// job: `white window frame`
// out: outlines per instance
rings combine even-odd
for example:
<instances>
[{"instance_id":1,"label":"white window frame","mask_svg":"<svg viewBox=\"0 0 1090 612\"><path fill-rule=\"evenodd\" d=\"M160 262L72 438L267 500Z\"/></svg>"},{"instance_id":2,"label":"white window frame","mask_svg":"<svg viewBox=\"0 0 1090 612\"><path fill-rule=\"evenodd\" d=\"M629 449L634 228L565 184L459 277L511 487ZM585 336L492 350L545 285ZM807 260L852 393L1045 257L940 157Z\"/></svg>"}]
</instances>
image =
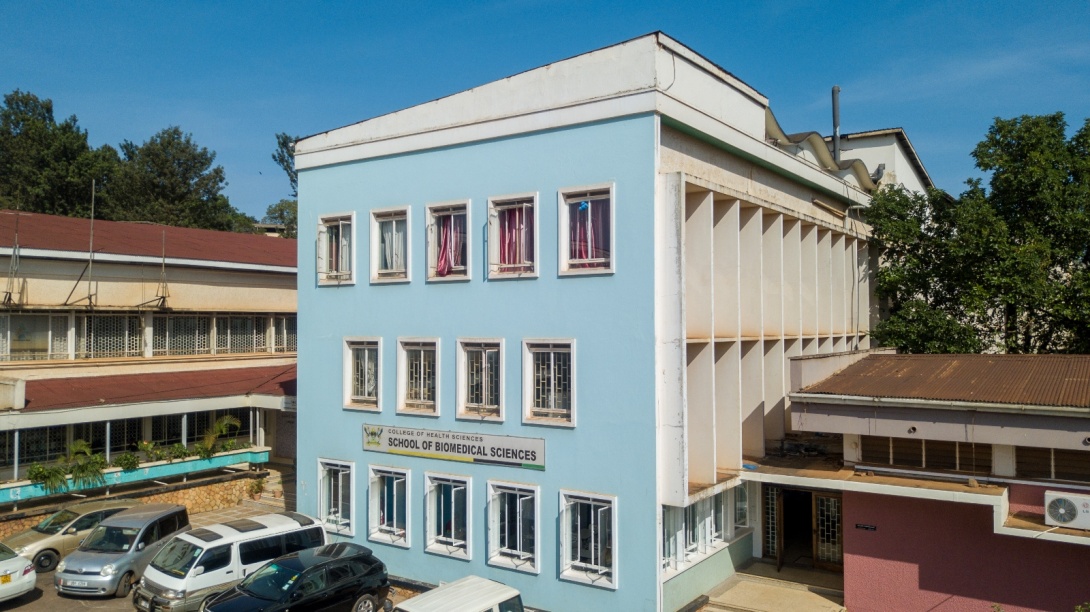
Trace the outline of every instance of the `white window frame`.
<instances>
[{"instance_id":1,"label":"white window frame","mask_svg":"<svg viewBox=\"0 0 1090 612\"><path fill-rule=\"evenodd\" d=\"M325 286L350 285L355 284L358 270L357 261L358 246L356 216L355 212L339 212L320 216L317 229L316 248L316 273L319 286ZM349 247L350 251L349 264L350 269L346 274L342 271L329 272L326 257L328 235L327 228L334 224L339 224L346 221L350 224L349 239Z\"/></svg>"},{"instance_id":2,"label":"white window frame","mask_svg":"<svg viewBox=\"0 0 1090 612\"><path fill-rule=\"evenodd\" d=\"M539 276L541 264L540 251L540 203L537 191L492 197L488 198L488 276L490 280L526 278L535 278ZM498 210L506 205L526 200L530 201L533 214L533 264L531 270L525 271L504 271L499 269L499 233Z\"/></svg>"},{"instance_id":3,"label":"white window frame","mask_svg":"<svg viewBox=\"0 0 1090 612\"><path fill-rule=\"evenodd\" d=\"M441 381L441 348L440 339L436 337L399 337L397 348L397 413L411 415L431 417L436 418L440 416ZM434 393L433 410L429 411L417 408L411 408L407 407L409 374L406 344L433 344L435 353Z\"/></svg>"},{"instance_id":4,"label":"white window frame","mask_svg":"<svg viewBox=\"0 0 1090 612\"><path fill-rule=\"evenodd\" d=\"M457 362L456 407L457 412L456 418L462 420L500 422L504 422L504 398L505 390L504 379L506 366L504 340L500 338L458 338ZM467 345L480 345L483 344L492 344L498 346L500 367L498 397L498 414L487 414L467 406L468 380L468 366L467 351L477 347L467 347Z\"/></svg>"},{"instance_id":5,"label":"white window frame","mask_svg":"<svg viewBox=\"0 0 1090 612\"><path fill-rule=\"evenodd\" d=\"M572 428L576 426L577 406L577 374L576 343L574 338L533 338L523 340L523 369L522 373L523 391L523 424L531 424ZM537 352L537 345L567 345L570 356L570 409L568 418L540 416L534 416L534 380L533 353Z\"/></svg>"},{"instance_id":6,"label":"white window frame","mask_svg":"<svg viewBox=\"0 0 1090 612\"><path fill-rule=\"evenodd\" d=\"M431 203L426 206L427 232L427 281L432 282L465 282L472 279L472 257L473 251L471 205L471 199ZM464 270L461 274L452 274L442 278L436 274L438 259L438 246L439 242L438 219L444 214L439 214L458 207L462 207L466 221L466 233L465 238L466 254Z\"/></svg>"},{"instance_id":7,"label":"white window frame","mask_svg":"<svg viewBox=\"0 0 1090 612\"><path fill-rule=\"evenodd\" d=\"M368 512L369 516L368 531L368 540L379 543L405 548L411 548L412 519L413 511L412 500L411 471L407 469L376 465L368 465ZM382 524L380 506L382 491L380 479L387 476L403 479L404 485L404 530L396 531Z\"/></svg>"},{"instance_id":8,"label":"white window frame","mask_svg":"<svg viewBox=\"0 0 1090 612\"><path fill-rule=\"evenodd\" d=\"M382 337L359 337L353 336L344 338L343 347L343 408L373 412L381 412L383 403L382 383L383 373L382 356L383 352ZM370 401L356 399L353 393L354 372L355 368L353 349L366 345L375 345L377 358L376 365L376 399L373 405Z\"/></svg>"},{"instance_id":9,"label":"white window frame","mask_svg":"<svg viewBox=\"0 0 1090 612\"><path fill-rule=\"evenodd\" d=\"M619 584L619 562L620 556L619 543L618 500L616 496L562 489L559 493L560 541L560 579L616 590ZM571 546L572 508L574 504L585 500L592 503L599 503L609 506L611 532L610 543L612 554L608 567L608 574L594 569L577 567L574 561Z\"/></svg>"},{"instance_id":10,"label":"white window frame","mask_svg":"<svg viewBox=\"0 0 1090 612\"><path fill-rule=\"evenodd\" d=\"M370 210L370 283L375 284L386 284L407 283L411 282L412 270L412 223L411 206L400 206ZM405 266L404 275L383 275L379 269L381 243L380 224L385 218L403 215L405 223Z\"/></svg>"},{"instance_id":11,"label":"white window frame","mask_svg":"<svg viewBox=\"0 0 1090 612\"><path fill-rule=\"evenodd\" d=\"M472 559L473 523L472 518L475 512L472 500L472 477L432 472L425 472L425 515L426 533L425 550L430 553L467 560ZM437 520L438 512L434 505L439 501L438 489L444 483L457 484L464 490L465 512L465 540L446 542L438 532ZM461 542L461 547L456 542Z\"/></svg>"},{"instance_id":12,"label":"white window frame","mask_svg":"<svg viewBox=\"0 0 1090 612\"><path fill-rule=\"evenodd\" d=\"M356 476L355 462L346 460L330 459L319 457L317 461L318 469L318 508L319 520L326 532L348 536L355 536L357 508L356 497ZM346 522L342 516L334 522L329 519L335 512L330 508L326 506L325 473L328 468L335 468L347 470L350 489L349 493L350 515Z\"/></svg>"},{"instance_id":13,"label":"white window frame","mask_svg":"<svg viewBox=\"0 0 1090 612\"><path fill-rule=\"evenodd\" d=\"M557 198L558 222L558 254L559 276L574 276L612 274L615 272L616 259L615 222L615 184L610 182L564 188L558 191ZM594 268L571 268L569 253L570 231L568 198L582 194L608 191L609 203L609 214L610 226L608 230L610 249L608 265Z\"/></svg>"},{"instance_id":14,"label":"white window frame","mask_svg":"<svg viewBox=\"0 0 1090 612\"><path fill-rule=\"evenodd\" d=\"M488 481L488 518L489 522L488 539L488 564L536 575L540 573L541 540L540 517L540 486L503 481ZM501 552L500 513L502 509L500 495L507 492L530 495L533 499L533 535L534 549L532 555L514 555Z\"/></svg>"}]
</instances>

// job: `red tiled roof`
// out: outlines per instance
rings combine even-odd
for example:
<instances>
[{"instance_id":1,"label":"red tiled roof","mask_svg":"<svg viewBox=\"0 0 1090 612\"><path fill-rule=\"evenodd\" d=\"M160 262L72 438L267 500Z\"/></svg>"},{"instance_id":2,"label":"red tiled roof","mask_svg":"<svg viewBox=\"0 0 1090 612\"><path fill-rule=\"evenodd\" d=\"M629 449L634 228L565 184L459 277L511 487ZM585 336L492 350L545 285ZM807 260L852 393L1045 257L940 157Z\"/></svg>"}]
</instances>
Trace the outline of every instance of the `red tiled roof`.
<instances>
[{"instance_id":1,"label":"red tiled roof","mask_svg":"<svg viewBox=\"0 0 1090 612\"><path fill-rule=\"evenodd\" d=\"M281 396L296 396L296 365L262 367L151 373L92 377L77 377L28 380L25 387L26 404L23 412L175 400L236 396L249 394Z\"/></svg>"},{"instance_id":2,"label":"red tiled roof","mask_svg":"<svg viewBox=\"0 0 1090 612\"><path fill-rule=\"evenodd\" d=\"M166 258L170 258L289 267L296 267L296 240L210 230L174 227L147 223L119 222L96 220L94 224L94 252L161 258L164 251L164 238ZM88 219L4 210L0 210L0 247L12 247L15 240L15 222L18 217L18 240L21 248L77 252L86 253L89 247L91 223Z\"/></svg>"},{"instance_id":3,"label":"red tiled roof","mask_svg":"<svg viewBox=\"0 0 1090 612\"><path fill-rule=\"evenodd\" d=\"M839 372L801 391L805 393L891 398L1005 404L1090 408L1090 355L870 355Z\"/></svg>"}]
</instances>

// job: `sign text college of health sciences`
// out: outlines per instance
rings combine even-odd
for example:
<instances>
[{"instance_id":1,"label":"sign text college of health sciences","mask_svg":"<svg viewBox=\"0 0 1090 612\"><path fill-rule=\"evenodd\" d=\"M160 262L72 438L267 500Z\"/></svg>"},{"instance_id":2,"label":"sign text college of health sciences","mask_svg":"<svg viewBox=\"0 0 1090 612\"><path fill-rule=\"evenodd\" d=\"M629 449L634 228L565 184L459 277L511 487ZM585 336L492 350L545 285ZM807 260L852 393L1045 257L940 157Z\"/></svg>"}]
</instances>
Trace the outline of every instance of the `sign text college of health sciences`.
<instances>
[{"instance_id":1,"label":"sign text college of health sciences","mask_svg":"<svg viewBox=\"0 0 1090 612\"><path fill-rule=\"evenodd\" d=\"M456 461L509 466L540 470L545 470L545 439L415 429L386 426L364 425L363 450L387 453Z\"/></svg>"}]
</instances>

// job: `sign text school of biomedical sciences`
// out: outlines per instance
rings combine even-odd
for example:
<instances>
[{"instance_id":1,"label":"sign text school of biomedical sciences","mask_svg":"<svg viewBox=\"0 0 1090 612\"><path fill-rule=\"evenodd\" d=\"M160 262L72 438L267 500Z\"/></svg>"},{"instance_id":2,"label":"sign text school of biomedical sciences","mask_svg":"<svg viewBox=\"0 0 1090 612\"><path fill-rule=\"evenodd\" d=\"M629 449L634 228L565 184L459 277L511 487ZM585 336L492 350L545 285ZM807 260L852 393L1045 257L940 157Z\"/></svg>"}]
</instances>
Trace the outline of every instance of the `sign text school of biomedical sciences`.
<instances>
[{"instance_id":1,"label":"sign text school of biomedical sciences","mask_svg":"<svg viewBox=\"0 0 1090 612\"><path fill-rule=\"evenodd\" d=\"M493 435L369 425L365 424L363 428L363 449L369 451L455 461L509 466L538 470L545 470L545 439Z\"/></svg>"}]
</instances>

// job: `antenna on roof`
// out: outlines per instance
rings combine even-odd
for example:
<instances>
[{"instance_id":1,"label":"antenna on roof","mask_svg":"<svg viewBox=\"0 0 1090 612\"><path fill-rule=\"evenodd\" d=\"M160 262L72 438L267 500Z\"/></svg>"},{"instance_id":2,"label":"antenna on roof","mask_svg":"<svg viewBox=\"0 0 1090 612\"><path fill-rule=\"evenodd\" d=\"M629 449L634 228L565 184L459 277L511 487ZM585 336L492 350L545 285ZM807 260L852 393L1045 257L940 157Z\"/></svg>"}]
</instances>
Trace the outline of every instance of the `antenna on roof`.
<instances>
[{"instance_id":1,"label":"antenna on roof","mask_svg":"<svg viewBox=\"0 0 1090 612\"><path fill-rule=\"evenodd\" d=\"M4 306L15 306L14 293L16 285L16 278L18 274L20 246L19 245L19 206L17 205L16 209L13 247L9 267L9 275L7 279L7 283L2 302Z\"/></svg>"}]
</instances>

